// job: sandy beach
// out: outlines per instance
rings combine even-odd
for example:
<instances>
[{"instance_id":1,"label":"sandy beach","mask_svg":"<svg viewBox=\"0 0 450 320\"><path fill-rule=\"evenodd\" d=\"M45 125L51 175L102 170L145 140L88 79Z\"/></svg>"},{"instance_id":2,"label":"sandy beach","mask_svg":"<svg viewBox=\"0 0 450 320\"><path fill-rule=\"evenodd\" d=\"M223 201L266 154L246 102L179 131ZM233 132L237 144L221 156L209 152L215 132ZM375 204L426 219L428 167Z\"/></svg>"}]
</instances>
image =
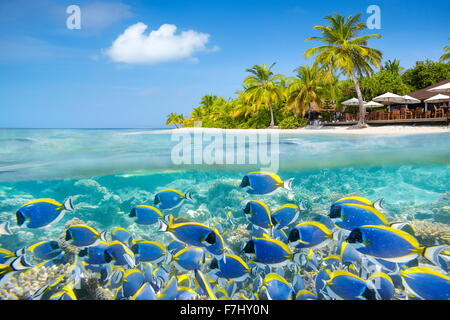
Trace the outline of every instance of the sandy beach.
<instances>
[{"instance_id":1,"label":"sandy beach","mask_svg":"<svg viewBox=\"0 0 450 320\"><path fill-rule=\"evenodd\" d=\"M240 133L246 133L275 132L281 134L316 135L332 135L336 134L343 135L387 135L391 136L423 134L450 133L450 128L446 126L381 126L377 127L373 126L362 129L350 129L346 126L340 126L338 127L325 127L317 129L313 128L287 129L232 129L210 128L183 128L163 130L142 131L125 133L127 135L152 134L184 133L200 132L207 133L224 133L226 132L239 134Z\"/></svg>"}]
</instances>

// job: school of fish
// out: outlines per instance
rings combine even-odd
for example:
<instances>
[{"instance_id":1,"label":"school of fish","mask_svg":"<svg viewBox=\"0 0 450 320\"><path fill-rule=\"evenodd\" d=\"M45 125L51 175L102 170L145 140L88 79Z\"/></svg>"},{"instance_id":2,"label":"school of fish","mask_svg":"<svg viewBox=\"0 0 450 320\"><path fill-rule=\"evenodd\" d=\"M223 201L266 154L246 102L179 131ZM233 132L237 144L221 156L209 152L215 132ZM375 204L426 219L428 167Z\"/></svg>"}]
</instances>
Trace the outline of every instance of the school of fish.
<instances>
[{"instance_id":1,"label":"school of fish","mask_svg":"<svg viewBox=\"0 0 450 320\"><path fill-rule=\"evenodd\" d=\"M70 276L49 279L45 285L28 296L35 300L75 300L80 298L78 292L83 277L94 274L101 286L114 290L114 299L143 300L187 300L196 299L225 300L382 300L401 299L450 300L450 249L448 245L438 243L430 247L421 246L415 237L413 228L405 221L387 221L381 200L372 202L365 198L354 196L339 199L316 221L306 221L302 216L306 209L302 203L287 203L274 210L256 198L281 189L291 190L292 179L283 180L274 173L256 171L244 176L239 187L254 196L238 213L229 213L226 222L209 225L173 215L173 210L194 199L191 194L168 188L157 193L152 204L143 204L131 208L128 217L139 225L152 225L173 238L172 242L162 243L149 239L135 238L132 233L121 227L100 231L84 224L73 224L65 229L64 241L79 249L76 255L64 251L57 239L46 239L22 248L0 248L0 284L32 268L70 263ZM70 198L61 203L52 199L39 199L23 204L12 217L20 228L38 229L53 226L69 211L76 215L76 207ZM246 239L238 252L232 250L224 237L232 227L242 223L242 214L246 217L251 237ZM10 221L2 221L0 225L0 236L12 234Z\"/></svg>"}]
</instances>

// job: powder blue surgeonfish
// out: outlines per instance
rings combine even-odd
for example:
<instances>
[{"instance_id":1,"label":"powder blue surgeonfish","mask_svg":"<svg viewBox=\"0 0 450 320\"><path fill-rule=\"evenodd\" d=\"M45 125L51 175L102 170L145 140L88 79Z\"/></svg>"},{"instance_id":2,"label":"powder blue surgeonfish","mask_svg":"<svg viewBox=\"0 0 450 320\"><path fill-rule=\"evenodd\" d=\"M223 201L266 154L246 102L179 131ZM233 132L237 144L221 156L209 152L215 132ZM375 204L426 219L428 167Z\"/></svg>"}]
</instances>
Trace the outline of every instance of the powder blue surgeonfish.
<instances>
[{"instance_id":1,"label":"powder blue surgeonfish","mask_svg":"<svg viewBox=\"0 0 450 320\"><path fill-rule=\"evenodd\" d=\"M274 220L272 219L270 210L267 205L260 201L256 200L250 200L247 204L243 210L246 215L249 215L248 220L253 224L262 228L267 229L271 228L275 225L273 224Z\"/></svg>"},{"instance_id":2,"label":"powder blue surgeonfish","mask_svg":"<svg viewBox=\"0 0 450 320\"><path fill-rule=\"evenodd\" d=\"M225 247L224 240L217 230L196 222L187 222L175 223L172 215L169 215L169 221L167 222L161 220L160 227L160 231L168 232L170 234L177 240L192 246L203 247L215 256L222 258L224 253Z\"/></svg>"},{"instance_id":3,"label":"powder blue surgeonfish","mask_svg":"<svg viewBox=\"0 0 450 320\"><path fill-rule=\"evenodd\" d=\"M243 261L240 257L233 254L225 254L225 259L221 260L213 259L209 267L212 269L219 269L215 274L217 277L222 278L229 280L233 280L238 282L247 279L251 272L251 270L245 261Z\"/></svg>"},{"instance_id":4,"label":"powder blue surgeonfish","mask_svg":"<svg viewBox=\"0 0 450 320\"><path fill-rule=\"evenodd\" d=\"M83 247L94 245L98 243L102 239L104 239L105 234L103 233L101 234L93 228L89 226L82 224L76 224L78 225L73 225L67 228L66 233L65 240L69 242L74 246Z\"/></svg>"},{"instance_id":5,"label":"powder blue surgeonfish","mask_svg":"<svg viewBox=\"0 0 450 320\"><path fill-rule=\"evenodd\" d=\"M298 206L294 204L287 204L282 206L275 210L272 214L272 220L274 220L277 228L280 229L286 228L290 225L296 222L299 216L300 211L304 211L305 209L303 205L299 206Z\"/></svg>"},{"instance_id":6,"label":"powder blue surgeonfish","mask_svg":"<svg viewBox=\"0 0 450 320\"><path fill-rule=\"evenodd\" d=\"M132 241L132 235L129 231L125 229L120 227L115 227L111 233L112 242L116 240L126 244L131 245Z\"/></svg>"},{"instance_id":7,"label":"powder blue surgeonfish","mask_svg":"<svg viewBox=\"0 0 450 320\"><path fill-rule=\"evenodd\" d=\"M249 254L252 256L252 260L257 263L270 265L273 266L281 266L289 262L289 261L293 261L295 257L290 248L286 244L281 241L270 238L266 233L264 238L256 238L248 241L243 250L245 254Z\"/></svg>"},{"instance_id":8,"label":"powder blue surgeonfish","mask_svg":"<svg viewBox=\"0 0 450 320\"><path fill-rule=\"evenodd\" d=\"M375 291L377 301L378 300L390 300L394 297L395 293L395 286L393 281L390 276L383 272L375 272L368 277L367 283L369 288Z\"/></svg>"},{"instance_id":9,"label":"powder blue surgeonfish","mask_svg":"<svg viewBox=\"0 0 450 320\"><path fill-rule=\"evenodd\" d=\"M365 299L364 295L368 289L365 281L352 273L345 271L336 271L331 274L330 279L326 281L326 287L328 292L330 296L337 299L354 300L360 300Z\"/></svg>"},{"instance_id":10,"label":"powder blue surgeonfish","mask_svg":"<svg viewBox=\"0 0 450 320\"><path fill-rule=\"evenodd\" d=\"M358 204L369 206L381 212L385 211L382 205L383 198L379 199L372 203L371 201L363 197L355 196L349 196L351 197L346 197L339 199L333 203L331 207L330 212L332 212L334 206L338 206L345 203Z\"/></svg>"},{"instance_id":11,"label":"powder blue surgeonfish","mask_svg":"<svg viewBox=\"0 0 450 320\"><path fill-rule=\"evenodd\" d=\"M145 282L145 278L143 274L140 270L136 269L129 269L124 273L123 278L123 283L122 288L123 296L127 298L133 296L141 287L144 283Z\"/></svg>"},{"instance_id":12,"label":"powder blue surgeonfish","mask_svg":"<svg viewBox=\"0 0 450 320\"><path fill-rule=\"evenodd\" d=\"M91 246L85 248L81 250L80 251L78 255L83 258L86 263L93 265L98 265L105 264L106 262L104 253L107 247L108 247L108 243L104 242L105 241L100 241L98 244Z\"/></svg>"},{"instance_id":13,"label":"powder blue surgeonfish","mask_svg":"<svg viewBox=\"0 0 450 320\"><path fill-rule=\"evenodd\" d=\"M414 267L401 271L402 282L407 291L413 296L425 300L450 300L450 277L432 268L424 267Z\"/></svg>"},{"instance_id":14,"label":"powder blue surgeonfish","mask_svg":"<svg viewBox=\"0 0 450 320\"><path fill-rule=\"evenodd\" d=\"M319 248L325 246L333 238L333 234L324 224L317 222L304 222L297 225L290 231L289 236L289 242L293 243L296 248Z\"/></svg>"},{"instance_id":15,"label":"powder blue surgeonfish","mask_svg":"<svg viewBox=\"0 0 450 320\"><path fill-rule=\"evenodd\" d=\"M57 222L63 217L65 211L70 211L74 210L71 198L69 198L62 204L52 199L38 199L27 203L20 207L16 214L17 223L20 227L24 224L29 228L41 228Z\"/></svg>"},{"instance_id":16,"label":"powder blue surgeonfish","mask_svg":"<svg viewBox=\"0 0 450 320\"><path fill-rule=\"evenodd\" d=\"M417 239L408 233L397 229L379 225L366 225L352 230L346 241L353 244L358 251L364 254L383 259L391 262L402 263L408 262L418 257L419 255L428 256L428 251L433 252L435 247L428 247L430 248L421 247Z\"/></svg>"},{"instance_id":17,"label":"powder blue surgeonfish","mask_svg":"<svg viewBox=\"0 0 450 320\"><path fill-rule=\"evenodd\" d=\"M295 297L295 300L317 300L317 296L313 293L309 291L305 290L301 290L299 291L298 291Z\"/></svg>"},{"instance_id":18,"label":"powder blue surgeonfish","mask_svg":"<svg viewBox=\"0 0 450 320\"><path fill-rule=\"evenodd\" d=\"M172 261L175 267L180 271L185 272L200 269L203 264L205 260L205 253L202 248L192 247L187 247L182 249L175 253L172 257Z\"/></svg>"},{"instance_id":19,"label":"powder blue surgeonfish","mask_svg":"<svg viewBox=\"0 0 450 320\"><path fill-rule=\"evenodd\" d=\"M59 246L58 242L53 240L51 241L43 241L35 244L27 248L27 251L31 252L37 259L48 260L52 259L58 256L62 251Z\"/></svg>"},{"instance_id":20,"label":"powder blue surgeonfish","mask_svg":"<svg viewBox=\"0 0 450 320\"><path fill-rule=\"evenodd\" d=\"M264 279L262 288L266 293L269 300L291 300L293 295L293 290L292 285L288 283L286 279L279 275L275 273L269 273Z\"/></svg>"},{"instance_id":21,"label":"powder blue surgeonfish","mask_svg":"<svg viewBox=\"0 0 450 320\"><path fill-rule=\"evenodd\" d=\"M138 205L131 209L130 214L129 212L129 217L134 219L136 223L143 225L151 225L157 223L159 220L164 218L164 216L160 211L158 208L152 206L142 205Z\"/></svg>"},{"instance_id":22,"label":"powder blue surgeonfish","mask_svg":"<svg viewBox=\"0 0 450 320\"><path fill-rule=\"evenodd\" d=\"M152 286L152 285L147 282L143 284L138 290L130 299L131 300L156 300L156 294Z\"/></svg>"},{"instance_id":23,"label":"powder blue surgeonfish","mask_svg":"<svg viewBox=\"0 0 450 320\"><path fill-rule=\"evenodd\" d=\"M134 269L135 265L135 257L132 251L124 244L118 241L114 241L109 243L108 247L104 250L105 259L107 263L114 261L114 265L118 265L120 266L127 265Z\"/></svg>"},{"instance_id":24,"label":"powder blue surgeonfish","mask_svg":"<svg viewBox=\"0 0 450 320\"><path fill-rule=\"evenodd\" d=\"M193 200L190 193L188 192L185 194L177 190L173 189L166 189L159 192L155 195L154 204L161 209L165 209L169 210L174 209L182 205L184 200L188 200L192 201Z\"/></svg>"},{"instance_id":25,"label":"powder blue surgeonfish","mask_svg":"<svg viewBox=\"0 0 450 320\"><path fill-rule=\"evenodd\" d=\"M136 262L151 262L156 264L165 260L170 260L171 256L167 250L165 246L158 242L154 241L139 240L135 242L131 248L132 252L136 255Z\"/></svg>"},{"instance_id":26,"label":"powder blue surgeonfish","mask_svg":"<svg viewBox=\"0 0 450 320\"><path fill-rule=\"evenodd\" d=\"M390 225L385 215L373 207L367 205L356 203L342 203L338 205L334 205L331 207L329 216L338 227L348 230L351 230L357 227L368 225Z\"/></svg>"},{"instance_id":27,"label":"powder blue surgeonfish","mask_svg":"<svg viewBox=\"0 0 450 320\"><path fill-rule=\"evenodd\" d=\"M240 185L241 188L247 188L246 192L250 194L267 194L272 192L281 187L291 191L292 189L291 185L294 178L291 178L283 182L280 177L273 173L267 172L257 171L255 172L251 172L244 176Z\"/></svg>"}]
</instances>

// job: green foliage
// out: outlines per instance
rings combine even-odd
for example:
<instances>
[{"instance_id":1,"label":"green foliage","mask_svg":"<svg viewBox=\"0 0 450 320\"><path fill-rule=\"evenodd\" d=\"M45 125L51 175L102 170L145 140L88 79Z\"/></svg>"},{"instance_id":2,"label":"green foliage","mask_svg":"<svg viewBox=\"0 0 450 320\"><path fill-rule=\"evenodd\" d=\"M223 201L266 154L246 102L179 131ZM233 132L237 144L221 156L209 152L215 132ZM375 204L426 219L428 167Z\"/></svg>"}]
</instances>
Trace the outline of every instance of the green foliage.
<instances>
[{"instance_id":1,"label":"green foliage","mask_svg":"<svg viewBox=\"0 0 450 320\"><path fill-rule=\"evenodd\" d=\"M285 118L279 123L278 127L282 129L295 129L297 128L306 126L308 122L308 120L304 118L300 118L296 116L290 116L286 118Z\"/></svg>"},{"instance_id":2,"label":"green foliage","mask_svg":"<svg viewBox=\"0 0 450 320\"><path fill-rule=\"evenodd\" d=\"M391 92L400 95L404 95L414 90L412 87L404 83L403 79L400 74L395 71L382 70L371 77L361 79L361 90L365 99L368 101L379 95L383 94L387 92Z\"/></svg>"},{"instance_id":3,"label":"green foliage","mask_svg":"<svg viewBox=\"0 0 450 320\"><path fill-rule=\"evenodd\" d=\"M421 89L450 77L450 63L427 61L420 61L411 69L403 71L399 60L389 60L381 64L382 53L378 50L368 47L368 40L372 38L381 38L379 34L359 35L367 27L360 21L361 15L344 17L338 14L325 17L328 23L327 27L319 25L313 27L321 33L321 37L311 37L307 39L320 41L322 46L308 49L305 53L306 57L316 56L313 66L301 66L295 69L297 75L287 80L285 76L272 72L273 65L257 65L245 70L250 74L243 80L243 91L237 91L235 97L229 99L211 94L204 95L190 113L190 117L186 119L181 115L174 113L168 115L166 124L182 125L184 127L193 127L196 121L201 121L203 127L216 128L265 128L278 124L278 128L289 129L305 126L308 122L304 117L310 107L318 107L329 110L321 111L322 120L326 121L331 119L335 111L340 111L345 108L340 102L356 96L367 101L387 91L402 95L414 90ZM361 111L363 106L345 107L346 111ZM339 71L348 79L340 79ZM373 67L381 70L374 74ZM360 116L360 123L364 123L364 118ZM444 54L442 61L446 59Z\"/></svg>"},{"instance_id":4,"label":"green foliage","mask_svg":"<svg viewBox=\"0 0 450 320\"><path fill-rule=\"evenodd\" d=\"M443 80L450 78L450 63L439 62L435 62L430 60L426 60L425 62L421 61L416 62L416 66L404 72L402 76L404 83L410 86L415 90L418 90L434 84Z\"/></svg>"}]
</instances>

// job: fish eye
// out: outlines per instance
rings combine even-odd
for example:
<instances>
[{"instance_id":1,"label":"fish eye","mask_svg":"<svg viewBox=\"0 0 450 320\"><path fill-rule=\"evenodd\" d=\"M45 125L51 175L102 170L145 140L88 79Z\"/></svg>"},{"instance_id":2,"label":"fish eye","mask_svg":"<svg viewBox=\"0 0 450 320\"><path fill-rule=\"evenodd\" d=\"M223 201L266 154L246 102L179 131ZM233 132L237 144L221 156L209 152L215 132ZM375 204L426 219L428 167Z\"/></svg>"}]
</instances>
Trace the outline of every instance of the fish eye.
<instances>
[{"instance_id":1,"label":"fish eye","mask_svg":"<svg viewBox=\"0 0 450 320\"><path fill-rule=\"evenodd\" d=\"M293 228L289 234L289 237L288 238L289 242L294 242L300 239L300 234L298 229L294 228L294 230Z\"/></svg>"},{"instance_id":2,"label":"fish eye","mask_svg":"<svg viewBox=\"0 0 450 320\"><path fill-rule=\"evenodd\" d=\"M129 217L136 217L136 209L134 208L132 209L131 210L129 214Z\"/></svg>"},{"instance_id":3,"label":"fish eye","mask_svg":"<svg viewBox=\"0 0 450 320\"><path fill-rule=\"evenodd\" d=\"M159 203L160 201L158 196L155 196L154 201L154 203L155 205Z\"/></svg>"},{"instance_id":4,"label":"fish eye","mask_svg":"<svg viewBox=\"0 0 450 320\"><path fill-rule=\"evenodd\" d=\"M249 214L250 212L250 203L247 203L243 210L243 211L245 214Z\"/></svg>"}]
</instances>

